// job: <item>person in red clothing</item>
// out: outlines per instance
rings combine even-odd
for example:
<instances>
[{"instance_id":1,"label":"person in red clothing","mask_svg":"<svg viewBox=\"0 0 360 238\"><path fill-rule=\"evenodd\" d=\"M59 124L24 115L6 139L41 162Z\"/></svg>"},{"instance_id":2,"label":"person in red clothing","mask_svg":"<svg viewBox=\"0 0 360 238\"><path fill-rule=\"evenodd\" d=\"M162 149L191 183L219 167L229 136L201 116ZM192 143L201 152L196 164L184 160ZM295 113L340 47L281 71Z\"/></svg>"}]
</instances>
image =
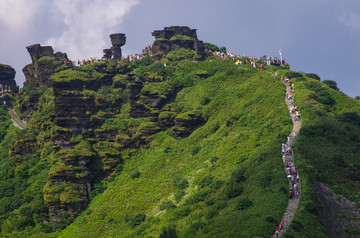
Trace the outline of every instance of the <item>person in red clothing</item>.
<instances>
[{"instance_id":1,"label":"person in red clothing","mask_svg":"<svg viewBox=\"0 0 360 238\"><path fill-rule=\"evenodd\" d=\"M277 238L279 234L279 227L277 223L275 226L275 232Z\"/></svg>"},{"instance_id":2,"label":"person in red clothing","mask_svg":"<svg viewBox=\"0 0 360 238\"><path fill-rule=\"evenodd\" d=\"M281 224L281 230L285 229L284 228L284 221L282 219Z\"/></svg>"}]
</instances>

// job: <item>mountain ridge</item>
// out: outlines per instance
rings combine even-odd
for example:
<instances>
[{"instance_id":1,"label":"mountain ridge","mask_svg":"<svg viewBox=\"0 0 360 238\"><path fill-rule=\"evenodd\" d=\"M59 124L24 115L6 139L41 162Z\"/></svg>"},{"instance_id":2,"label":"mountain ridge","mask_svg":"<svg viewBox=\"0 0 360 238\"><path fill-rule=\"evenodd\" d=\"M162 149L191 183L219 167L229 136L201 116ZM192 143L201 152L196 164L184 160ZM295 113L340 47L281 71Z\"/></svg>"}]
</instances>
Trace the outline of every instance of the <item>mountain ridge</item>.
<instances>
[{"instance_id":1,"label":"mountain ridge","mask_svg":"<svg viewBox=\"0 0 360 238\"><path fill-rule=\"evenodd\" d=\"M357 202L356 191L348 190L359 173L356 168L358 162L342 154L343 143L337 145L336 156L323 156L323 160L335 160L341 155L342 161L336 163L331 170L320 163L314 169L308 153L315 151L310 142L314 135L326 145L337 142L325 129L338 125L339 131L332 136L346 141L355 157L359 114L359 102L330 87L313 74L298 73L289 70L287 65L268 65L264 62L246 57L223 57L212 44L204 44L208 54L201 60L194 50L180 48L169 52L157 53L155 59L147 56L135 61L112 61L94 62L77 67L65 63L68 59L49 56L38 56L29 67L45 72L41 79L30 75L23 88L17 95L9 95L8 104L27 121L27 129L21 131L11 126L10 118L5 119L6 111L0 111L4 115L0 167L3 184L12 184L0 193L1 233L6 237L85 237L89 236L112 237L215 237L270 237L274 231L273 225L281 220L288 202L288 185L281 159L281 145L290 133L292 124L283 98L286 91L280 77L289 76L295 84L295 96L304 124L294 145L303 187L302 199L292 225L286 230L285 237L325 237L327 232L322 224L321 207L311 187L313 179L332 183L322 174L339 167L339 175L348 180L334 180L332 186L344 185L339 191ZM348 141L343 138L340 131L351 128ZM352 229L343 232L350 236L358 231ZM256 69L249 64L253 59ZM190 39L178 37L188 43ZM25 193L16 189L17 184ZM347 170L354 178L347 176ZM327 150L320 146L321 151Z\"/></svg>"}]
</instances>

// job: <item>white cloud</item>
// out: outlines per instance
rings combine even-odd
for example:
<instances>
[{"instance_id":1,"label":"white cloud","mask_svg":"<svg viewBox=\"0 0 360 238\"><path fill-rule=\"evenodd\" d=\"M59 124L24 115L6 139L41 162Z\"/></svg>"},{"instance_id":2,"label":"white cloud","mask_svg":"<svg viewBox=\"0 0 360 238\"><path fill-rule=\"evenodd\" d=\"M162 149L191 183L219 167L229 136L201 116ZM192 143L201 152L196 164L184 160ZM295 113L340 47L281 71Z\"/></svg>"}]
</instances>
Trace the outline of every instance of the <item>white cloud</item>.
<instances>
[{"instance_id":1,"label":"white cloud","mask_svg":"<svg viewBox=\"0 0 360 238\"><path fill-rule=\"evenodd\" d=\"M0 0L0 28L2 32L6 32L9 34L17 35L18 34L22 35L27 33L32 27L33 22L41 8L40 6L43 4L44 0L35 0L31 1L25 0Z\"/></svg>"},{"instance_id":2,"label":"white cloud","mask_svg":"<svg viewBox=\"0 0 360 238\"><path fill-rule=\"evenodd\" d=\"M350 15L345 15L340 17L339 19L341 23L345 24L347 26L356 30L360 30L360 15L352 14L348 14Z\"/></svg>"},{"instance_id":3,"label":"white cloud","mask_svg":"<svg viewBox=\"0 0 360 238\"><path fill-rule=\"evenodd\" d=\"M109 35L111 33L119 32L114 27L122 23L124 15L129 12L130 9L138 3L138 0L62 0L53 0L53 7L61 13L62 21L66 26L66 30L58 37L50 38L47 42L47 44L51 45L57 50L68 53L69 57L74 60L98 56L98 57L102 55L102 49L111 46Z\"/></svg>"}]
</instances>

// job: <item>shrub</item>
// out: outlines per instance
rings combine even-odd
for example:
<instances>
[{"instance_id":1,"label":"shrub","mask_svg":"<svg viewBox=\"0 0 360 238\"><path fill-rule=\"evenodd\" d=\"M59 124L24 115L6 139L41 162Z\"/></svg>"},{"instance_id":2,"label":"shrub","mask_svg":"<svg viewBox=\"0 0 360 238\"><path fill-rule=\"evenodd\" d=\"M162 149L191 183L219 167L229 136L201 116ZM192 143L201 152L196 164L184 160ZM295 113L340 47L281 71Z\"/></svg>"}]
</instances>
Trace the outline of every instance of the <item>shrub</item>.
<instances>
[{"instance_id":1,"label":"shrub","mask_svg":"<svg viewBox=\"0 0 360 238\"><path fill-rule=\"evenodd\" d=\"M304 75L310 78L315 79L320 81L320 77L316 74L312 73L307 73Z\"/></svg>"},{"instance_id":2,"label":"shrub","mask_svg":"<svg viewBox=\"0 0 360 238\"><path fill-rule=\"evenodd\" d=\"M170 201L165 201L167 202L163 202L160 206L160 210L165 210L169 209L176 208L176 205L172 204L174 203Z\"/></svg>"},{"instance_id":3,"label":"shrub","mask_svg":"<svg viewBox=\"0 0 360 238\"><path fill-rule=\"evenodd\" d=\"M210 219L216 216L218 213L217 209L215 207L211 207L208 211L207 215L206 216L207 219Z\"/></svg>"},{"instance_id":4,"label":"shrub","mask_svg":"<svg viewBox=\"0 0 360 238\"><path fill-rule=\"evenodd\" d=\"M204 45L205 49L213 51L220 51L219 47L213 44L209 43L204 43Z\"/></svg>"},{"instance_id":5,"label":"shrub","mask_svg":"<svg viewBox=\"0 0 360 238\"><path fill-rule=\"evenodd\" d=\"M185 194L186 193L182 190L179 190L175 192L174 196L175 200L177 203L181 201L181 200Z\"/></svg>"},{"instance_id":6,"label":"shrub","mask_svg":"<svg viewBox=\"0 0 360 238\"><path fill-rule=\"evenodd\" d=\"M215 125L213 125L210 129L210 133L214 134L214 133L218 132L217 131L220 127L219 123L217 122L216 121Z\"/></svg>"},{"instance_id":7,"label":"shrub","mask_svg":"<svg viewBox=\"0 0 360 238\"><path fill-rule=\"evenodd\" d=\"M176 178L173 183L174 183L174 186L178 189L182 189L180 190L186 189L189 185L188 179L187 181L185 178Z\"/></svg>"},{"instance_id":8,"label":"shrub","mask_svg":"<svg viewBox=\"0 0 360 238\"><path fill-rule=\"evenodd\" d=\"M243 169L239 169L241 170L234 171L231 176L231 179L230 180L235 182L238 183L242 182L246 180L246 177L244 176L245 170Z\"/></svg>"},{"instance_id":9,"label":"shrub","mask_svg":"<svg viewBox=\"0 0 360 238\"><path fill-rule=\"evenodd\" d=\"M259 182L260 182L260 185L264 188L268 187L272 180L272 177L269 175L265 175L267 176L262 177Z\"/></svg>"},{"instance_id":10,"label":"shrub","mask_svg":"<svg viewBox=\"0 0 360 238\"><path fill-rule=\"evenodd\" d=\"M340 114L337 119L342 122L352 123L353 124L357 126L360 126L360 116L355 112L347 112Z\"/></svg>"},{"instance_id":11,"label":"shrub","mask_svg":"<svg viewBox=\"0 0 360 238\"><path fill-rule=\"evenodd\" d=\"M219 158L216 156L212 156L210 160L211 163L213 163L217 162Z\"/></svg>"},{"instance_id":12,"label":"shrub","mask_svg":"<svg viewBox=\"0 0 360 238\"><path fill-rule=\"evenodd\" d=\"M162 231L159 237L160 238L177 238L176 230L176 226L172 224L164 227L162 227Z\"/></svg>"},{"instance_id":13,"label":"shrub","mask_svg":"<svg viewBox=\"0 0 360 238\"><path fill-rule=\"evenodd\" d=\"M201 188L206 187L204 186L208 186L213 182L214 176L208 175L204 177L200 180L199 185Z\"/></svg>"},{"instance_id":14,"label":"shrub","mask_svg":"<svg viewBox=\"0 0 360 238\"><path fill-rule=\"evenodd\" d=\"M248 157L244 155L240 156L236 161L235 164L241 164L243 162L248 159Z\"/></svg>"},{"instance_id":15,"label":"shrub","mask_svg":"<svg viewBox=\"0 0 360 238\"><path fill-rule=\"evenodd\" d=\"M218 181L213 181L215 182L211 183L210 188L211 192L214 192L220 188L224 183L224 182L220 180L216 180Z\"/></svg>"},{"instance_id":16,"label":"shrub","mask_svg":"<svg viewBox=\"0 0 360 238\"><path fill-rule=\"evenodd\" d=\"M311 213L316 214L318 214L321 207L319 204L313 202L309 202L305 204L305 209Z\"/></svg>"},{"instance_id":17,"label":"shrub","mask_svg":"<svg viewBox=\"0 0 360 238\"><path fill-rule=\"evenodd\" d=\"M252 206L253 204L253 203L250 199L246 198L241 198L243 199L238 200L236 207L239 210L245 210Z\"/></svg>"},{"instance_id":18,"label":"shrub","mask_svg":"<svg viewBox=\"0 0 360 238\"><path fill-rule=\"evenodd\" d=\"M285 194L289 193L288 192L287 189L283 186L279 188L279 191Z\"/></svg>"},{"instance_id":19,"label":"shrub","mask_svg":"<svg viewBox=\"0 0 360 238\"><path fill-rule=\"evenodd\" d=\"M265 220L267 222L272 223L276 223L276 219L272 216L267 216Z\"/></svg>"},{"instance_id":20,"label":"shrub","mask_svg":"<svg viewBox=\"0 0 360 238\"><path fill-rule=\"evenodd\" d=\"M191 155L193 155L193 156L197 154L201 149L202 148L198 145L194 145L196 146L191 147L190 152L191 150Z\"/></svg>"},{"instance_id":21,"label":"shrub","mask_svg":"<svg viewBox=\"0 0 360 238\"><path fill-rule=\"evenodd\" d=\"M301 223L302 222L300 222L296 220L294 220L290 226L290 228L295 230L299 232L301 232L304 227Z\"/></svg>"},{"instance_id":22,"label":"shrub","mask_svg":"<svg viewBox=\"0 0 360 238\"><path fill-rule=\"evenodd\" d=\"M210 103L210 99L207 97L203 97L200 102L201 105L204 106Z\"/></svg>"},{"instance_id":23,"label":"shrub","mask_svg":"<svg viewBox=\"0 0 360 238\"><path fill-rule=\"evenodd\" d=\"M181 48L181 49L174 50L168 53L166 56L170 61L177 61L186 60L190 60L194 59L197 55L195 51Z\"/></svg>"},{"instance_id":24,"label":"shrub","mask_svg":"<svg viewBox=\"0 0 360 238\"><path fill-rule=\"evenodd\" d=\"M301 73L289 71L290 72L286 72L285 75L286 76L291 79L291 78L295 78L302 77L302 74Z\"/></svg>"},{"instance_id":25,"label":"shrub","mask_svg":"<svg viewBox=\"0 0 360 238\"><path fill-rule=\"evenodd\" d=\"M205 200L209 194L209 191L207 190L202 190L198 192L193 195L186 200L186 203L189 204L195 204L201 202Z\"/></svg>"},{"instance_id":26,"label":"shrub","mask_svg":"<svg viewBox=\"0 0 360 238\"><path fill-rule=\"evenodd\" d=\"M317 92L323 90L323 88L320 82L313 82L307 81L309 82L304 83L305 87L310 90Z\"/></svg>"},{"instance_id":27,"label":"shrub","mask_svg":"<svg viewBox=\"0 0 360 238\"><path fill-rule=\"evenodd\" d=\"M91 192L90 197L89 195L90 200L91 200L99 194L103 193L106 189L107 188L105 184L101 182L94 184L93 190Z\"/></svg>"},{"instance_id":28,"label":"shrub","mask_svg":"<svg viewBox=\"0 0 360 238\"><path fill-rule=\"evenodd\" d=\"M307 80L303 77L296 77L298 78L294 78L293 81L298 82L306 81Z\"/></svg>"},{"instance_id":29,"label":"shrub","mask_svg":"<svg viewBox=\"0 0 360 238\"><path fill-rule=\"evenodd\" d=\"M146 215L144 214L138 213L140 214L135 214L135 215L129 218L128 222L127 222L129 226L134 227L138 226L139 225L144 221L145 221L146 217Z\"/></svg>"},{"instance_id":30,"label":"shrub","mask_svg":"<svg viewBox=\"0 0 360 238\"><path fill-rule=\"evenodd\" d=\"M136 170L134 171L130 174L130 177L133 179L139 178L141 174L142 173L138 170Z\"/></svg>"},{"instance_id":31,"label":"shrub","mask_svg":"<svg viewBox=\"0 0 360 238\"><path fill-rule=\"evenodd\" d=\"M225 193L228 198L233 198L238 196L242 194L243 193L243 189L242 187L239 183L233 182L232 183L228 183L225 188Z\"/></svg>"},{"instance_id":32,"label":"shrub","mask_svg":"<svg viewBox=\"0 0 360 238\"><path fill-rule=\"evenodd\" d=\"M335 81L331 80L324 80L323 83L324 83L329 87L337 91L339 91L339 87L338 89L337 84Z\"/></svg>"},{"instance_id":33,"label":"shrub","mask_svg":"<svg viewBox=\"0 0 360 238\"><path fill-rule=\"evenodd\" d=\"M323 104L330 105L330 106L335 104L336 102L327 91L323 90L318 92L317 91L316 97L315 99L321 103Z\"/></svg>"},{"instance_id":34,"label":"shrub","mask_svg":"<svg viewBox=\"0 0 360 238\"><path fill-rule=\"evenodd\" d=\"M195 40L189 36L183 35L175 35L169 39L171 40L169 41L182 40Z\"/></svg>"},{"instance_id":35,"label":"shrub","mask_svg":"<svg viewBox=\"0 0 360 238\"><path fill-rule=\"evenodd\" d=\"M190 206L188 204L184 204L180 206L175 210L174 215L174 219L176 220L189 215L191 211Z\"/></svg>"}]
</instances>

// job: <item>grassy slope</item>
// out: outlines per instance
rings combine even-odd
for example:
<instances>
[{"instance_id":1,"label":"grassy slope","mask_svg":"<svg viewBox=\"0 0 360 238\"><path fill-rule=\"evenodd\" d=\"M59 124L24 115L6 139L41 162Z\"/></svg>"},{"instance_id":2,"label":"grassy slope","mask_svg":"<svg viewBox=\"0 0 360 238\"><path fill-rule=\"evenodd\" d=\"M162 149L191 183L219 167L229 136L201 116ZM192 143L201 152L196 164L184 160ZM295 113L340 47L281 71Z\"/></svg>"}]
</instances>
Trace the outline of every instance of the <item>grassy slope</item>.
<instances>
[{"instance_id":1,"label":"grassy slope","mask_svg":"<svg viewBox=\"0 0 360 238\"><path fill-rule=\"evenodd\" d=\"M320 211L321 205L318 200L311 187L311 181L315 180L323 182L335 190L334 191L345 196L360 205L360 189L358 181L360 173L358 165L360 164L359 142L360 124L357 125L339 120L342 113L349 112L356 112L358 116L360 113L360 102L328 87L324 84L306 77L306 81L299 81L295 80L295 99L302 116L302 129L299 137L295 143L294 148L296 156L297 165L302 176L303 199L300 205L293 224L286 237L326 237ZM318 95L326 96L325 100ZM311 103L305 103L306 100L311 100ZM314 99L314 94L317 95Z\"/></svg>"},{"instance_id":2,"label":"grassy slope","mask_svg":"<svg viewBox=\"0 0 360 238\"><path fill-rule=\"evenodd\" d=\"M193 86L185 88L179 92L172 107L184 111L198 109L209 119L206 124L198 129L186 139L173 138L169 132L158 133L148 149L140 149L126 159L122 173L108 189L91 202L88 209L71 225L61 233L60 237L86 237L90 236L115 237L134 237L138 235L152 237L158 237L163 227L172 224L176 226L177 234L181 237L201 237L269 236L273 230L273 223L264 221L269 215L279 221L287 207L287 184L282 167L280 153L280 144L290 132L291 126L284 101L285 87L269 74L248 67L238 68L231 62L214 61L214 63L205 62L197 64L191 63L175 67L186 77L190 77L195 81ZM246 181L240 184L244 191L241 195L230 199L226 194L230 186L232 172L245 170ZM189 187L185 190L186 194L178 204L174 200L174 195L177 191L173 183L178 176L189 181ZM199 70L207 70L214 75L210 78L199 80L192 75ZM245 210L236 209L236 203L245 198L250 199L253 205ZM160 205L166 201L172 201L178 207L160 211ZM135 214L146 214L146 220L140 225L134 225ZM204 183L201 178L213 176L213 183ZM210 103L202 106L200 101L205 97L210 98ZM135 170L141 173L139 178L131 178ZM226 121L233 121L232 125L226 127ZM127 151L123 151L123 157L126 157ZM220 188L212 184L219 184Z\"/></svg>"}]
</instances>

